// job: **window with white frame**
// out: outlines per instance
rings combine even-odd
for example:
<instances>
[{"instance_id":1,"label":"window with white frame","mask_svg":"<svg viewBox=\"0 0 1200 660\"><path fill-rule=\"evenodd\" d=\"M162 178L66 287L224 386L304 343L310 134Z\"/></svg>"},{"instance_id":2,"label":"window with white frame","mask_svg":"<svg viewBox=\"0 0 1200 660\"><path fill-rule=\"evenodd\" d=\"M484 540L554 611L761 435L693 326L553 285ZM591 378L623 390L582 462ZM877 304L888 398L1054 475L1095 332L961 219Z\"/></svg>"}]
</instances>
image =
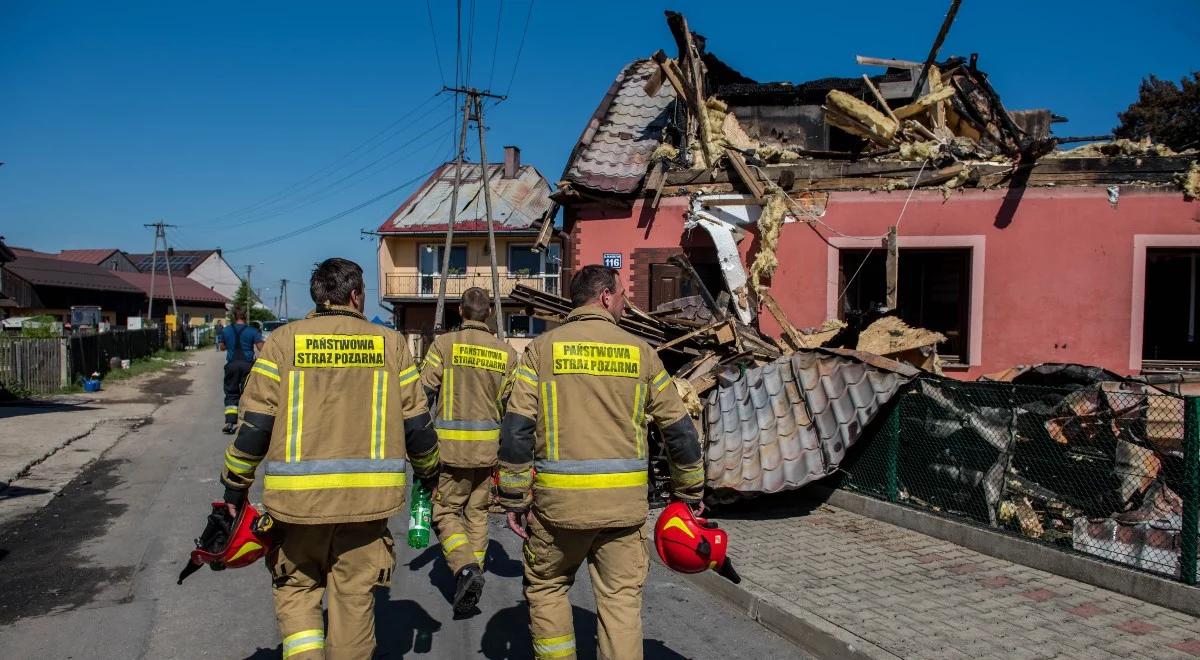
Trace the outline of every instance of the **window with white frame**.
<instances>
[{"instance_id":1,"label":"window with white frame","mask_svg":"<svg viewBox=\"0 0 1200 660\"><path fill-rule=\"evenodd\" d=\"M1144 307L1144 325L1142 343L1143 366L1148 368L1167 367L1185 367L1191 369L1200 367L1200 338L1197 326L1200 313L1200 248L1149 248L1146 253Z\"/></svg>"},{"instance_id":2,"label":"window with white frame","mask_svg":"<svg viewBox=\"0 0 1200 660\"><path fill-rule=\"evenodd\" d=\"M445 247L433 244L420 245L419 253L420 293L424 295L433 295L437 290L437 283L440 277ZM454 245L451 249L447 274L451 277L460 277L465 276L467 269L467 249L465 245Z\"/></svg>"},{"instance_id":3,"label":"window with white frame","mask_svg":"<svg viewBox=\"0 0 1200 660\"><path fill-rule=\"evenodd\" d=\"M539 280L538 286L541 290L556 294L560 293L560 280L559 276L561 263L560 254L560 245L551 243L546 250L534 252L532 244L514 244L509 246L508 263L508 274L510 278L533 279Z\"/></svg>"}]
</instances>

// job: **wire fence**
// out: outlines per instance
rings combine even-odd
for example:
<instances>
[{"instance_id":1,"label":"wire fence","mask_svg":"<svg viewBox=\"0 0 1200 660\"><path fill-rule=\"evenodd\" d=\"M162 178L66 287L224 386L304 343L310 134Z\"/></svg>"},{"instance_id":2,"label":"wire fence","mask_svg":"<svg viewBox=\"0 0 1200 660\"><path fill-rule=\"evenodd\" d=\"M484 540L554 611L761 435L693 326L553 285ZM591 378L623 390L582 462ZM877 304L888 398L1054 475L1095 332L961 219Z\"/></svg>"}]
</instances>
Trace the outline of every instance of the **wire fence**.
<instances>
[{"instance_id":1,"label":"wire fence","mask_svg":"<svg viewBox=\"0 0 1200 660\"><path fill-rule=\"evenodd\" d=\"M982 525L1050 545L1195 585L1197 580L1197 527L1200 522L1200 398L1176 396L1141 383L1105 382L1070 389L921 378L899 396L878 430L858 442L858 455L845 466L847 487L882 499Z\"/></svg>"}]
</instances>

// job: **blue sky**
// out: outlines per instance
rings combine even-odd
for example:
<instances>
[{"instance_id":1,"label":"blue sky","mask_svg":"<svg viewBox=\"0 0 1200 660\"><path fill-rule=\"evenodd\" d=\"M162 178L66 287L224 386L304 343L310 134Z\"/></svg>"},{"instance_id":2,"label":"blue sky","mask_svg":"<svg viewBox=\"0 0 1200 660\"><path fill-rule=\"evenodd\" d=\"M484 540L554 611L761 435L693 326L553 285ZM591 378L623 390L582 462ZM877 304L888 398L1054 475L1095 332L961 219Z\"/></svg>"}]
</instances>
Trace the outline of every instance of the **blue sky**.
<instances>
[{"instance_id":1,"label":"blue sky","mask_svg":"<svg viewBox=\"0 0 1200 660\"><path fill-rule=\"evenodd\" d=\"M358 233L378 226L410 190L408 186L310 232L265 247L236 251L362 204L421 175L451 154L450 98L434 94L455 76L455 4L431 1L440 73L425 2L203 2L2 0L0 4L0 89L5 90L0 129L0 230L10 244L45 250L98 246L148 252L153 234L141 225L161 218L180 227L169 235L178 249L222 247L235 267L254 263L256 289L290 279L293 311L305 301L307 274L313 263L333 255L356 259L374 276L374 245ZM535 2L515 77L514 61L530 4L517 0L500 0L476 0L470 83L508 92L510 99L490 111L488 142L496 161L504 144L522 146L523 158L554 182L585 123L621 66L660 48L675 53L661 10L684 10L694 30L708 37L709 50L753 79L794 81L879 71L857 66L855 54L922 60L949 3L945 1L826 3L778 2ZM1072 120L1054 128L1060 136L1109 132L1146 73L1176 80L1200 65L1200 1L1166 0L1136 4L1108 0L1044 2L966 0L941 55L980 53L980 63L1010 108L1048 107Z\"/></svg>"}]
</instances>

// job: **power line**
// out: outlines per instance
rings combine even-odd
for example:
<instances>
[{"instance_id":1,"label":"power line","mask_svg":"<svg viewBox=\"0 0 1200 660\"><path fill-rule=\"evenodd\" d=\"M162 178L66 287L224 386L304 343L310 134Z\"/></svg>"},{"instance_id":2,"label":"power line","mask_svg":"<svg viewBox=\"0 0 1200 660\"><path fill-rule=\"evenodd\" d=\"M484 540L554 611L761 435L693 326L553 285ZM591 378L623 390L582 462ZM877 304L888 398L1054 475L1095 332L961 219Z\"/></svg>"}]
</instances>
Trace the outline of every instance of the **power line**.
<instances>
[{"instance_id":1,"label":"power line","mask_svg":"<svg viewBox=\"0 0 1200 660\"><path fill-rule=\"evenodd\" d=\"M369 145L375 143L366 153L372 151L382 143L396 135L382 137L392 129L436 99L439 94L433 94L416 106L400 116L385 127L334 160L301 179L255 203L234 210L213 218L212 221L216 221L247 214L270 205L283 198L293 191L319 179L324 175L336 171L343 162L348 158Z\"/></svg>"},{"instance_id":2,"label":"power line","mask_svg":"<svg viewBox=\"0 0 1200 660\"><path fill-rule=\"evenodd\" d=\"M526 38L534 5L534 0L530 0L529 6L517 52L508 84L505 91L504 96L507 96L514 81Z\"/></svg>"},{"instance_id":3,"label":"power line","mask_svg":"<svg viewBox=\"0 0 1200 660\"><path fill-rule=\"evenodd\" d=\"M488 87L490 88L493 82L495 70L499 40L501 33L502 20L504 4L503 0L499 0L495 34L491 63L488 81Z\"/></svg>"},{"instance_id":4,"label":"power line","mask_svg":"<svg viewBox=\"0 0 1200 660\"><path fill-rule=\"evenodd\" d=\"M444 71L438 45L438 41L433 18L431 6L431 0L426 0L427 13L432 42L435 53L435 58L438 66L439 76L444 87L445 83Z\"/></svg>"},{"instance_id":5,"label":"power line","mask_svg":"<svg viewBox=\"0 0 1200 660\"><path fill-rule=\"evenodd\" d=\"M373 204L431 175L437 168L435 167L380 194L355 206L340 212L291 231L253 243L224 251L228 254L240 252L265 246L297 236L339 219Z\"/></svg>"},{"instance_id":6,"label":"power line","mask_svg":"<svg viewBox=\"0 0 1200 660\"><path fill-rule=\"evenodd\" d=\"M402 151L415 142L434 133L449 121L448 117L427 128L424 132L419 134L376 159L317 190L294 200L290 204L273 209L268 209L262 214L229 226L228 228L234 228L256 223L273 218L325 199L384 171L381 169L347 186L339 185ZM410 152L419 153L434 143L436 139Z\"/></svg>"}]
</instances>

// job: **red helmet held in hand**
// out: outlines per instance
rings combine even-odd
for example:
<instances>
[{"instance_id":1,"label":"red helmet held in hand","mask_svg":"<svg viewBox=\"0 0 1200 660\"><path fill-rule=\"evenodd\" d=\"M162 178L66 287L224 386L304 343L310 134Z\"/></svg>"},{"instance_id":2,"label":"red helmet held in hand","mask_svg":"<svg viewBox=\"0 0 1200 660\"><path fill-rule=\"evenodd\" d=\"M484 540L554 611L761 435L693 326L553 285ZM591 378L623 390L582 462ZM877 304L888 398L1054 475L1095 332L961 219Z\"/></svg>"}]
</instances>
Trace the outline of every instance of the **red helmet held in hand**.
<instances>
[{"instance_id":1,"label":"red helmet held in hand","mask_svg":"<svg viewBox=\"0 0 1200 660\"><path fill-rule=\"evenodd\" d=\"M740 582L740 578L733 568L727 556L728 544L728 534L717 527L716 523L703 518L697 518L686 503L676 501L668 505L659 516L655 529L655 546L661 560L669 568L677 572L692 574L711 569L735 583Z\"/></svg>"},{"instance_id":2,"label":"red helmet held in hand","mask_svg":"<svg viewBox=\"0 0 1200 660\"><path fill-rule=\"evenodd\" d=\"M225 502L213 502L207 525L201 536L196 542L196 548L191 552L189 561L179 576L178 583L207 563L214 570L243 567L254 563L268 552L272 546L271 531L275 521L267 514L261 514L249 503L243 504L238 510L236 517L230 516Z\"/></svg>"}]
</instances>

